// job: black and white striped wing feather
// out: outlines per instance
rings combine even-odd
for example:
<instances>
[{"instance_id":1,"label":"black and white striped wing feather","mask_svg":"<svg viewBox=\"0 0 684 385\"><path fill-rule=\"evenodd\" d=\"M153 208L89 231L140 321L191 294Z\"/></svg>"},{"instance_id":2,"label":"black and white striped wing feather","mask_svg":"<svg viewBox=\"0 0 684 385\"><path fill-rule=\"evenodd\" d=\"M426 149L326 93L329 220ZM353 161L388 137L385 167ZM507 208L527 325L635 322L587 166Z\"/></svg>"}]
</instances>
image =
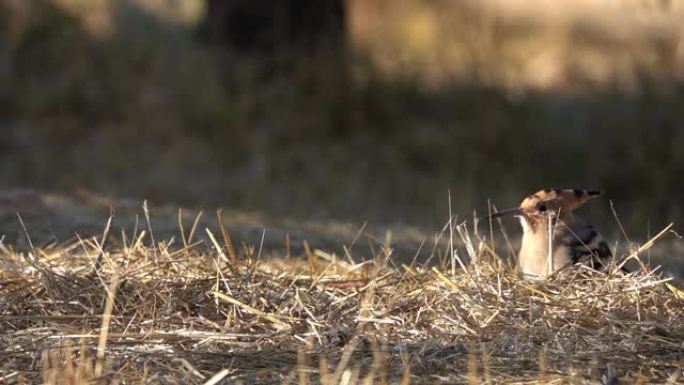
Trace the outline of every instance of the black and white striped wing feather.
<instances>
[{"instance_id":1,"label":"black and white striped wing feather","mask_svg":"<svg viewBox=\"0 0 684 385\"><path fill-rule=\"evenodd\" d=\"M570 255L573 263L584 263L596 268L605 268L610 261L613 255L608 245L602 235L592 226L587 225L579 227L574 227L568 234L571 238L567 241L570 248Z\"/></svg>"}]
</instances>

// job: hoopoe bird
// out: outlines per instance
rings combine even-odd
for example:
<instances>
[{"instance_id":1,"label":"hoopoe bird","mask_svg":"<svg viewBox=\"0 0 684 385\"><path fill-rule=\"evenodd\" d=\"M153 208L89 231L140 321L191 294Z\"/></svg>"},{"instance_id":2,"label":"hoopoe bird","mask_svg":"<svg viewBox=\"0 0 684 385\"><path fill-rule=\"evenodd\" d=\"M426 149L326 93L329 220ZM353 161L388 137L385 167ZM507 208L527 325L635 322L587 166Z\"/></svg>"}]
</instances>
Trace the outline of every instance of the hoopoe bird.
<instances>
[{"instance_id":1,"label":"hoopoe bird","mask_svg":"<svg viewBox=\"0 0 684 385\"><path fill-rule=\"evenodd\" d=\"M523 274L536 277L545 277L570 264L583 263L598 268L606 267L612 256L612 252L601 234L592 226L579 222L573 215L573 211L589 200L601 194L599 191L575 189L544 189L525 198L519 207L494 213L489 217L493 218L512 215L519 217L523 230L523 236L518 258L518 265Z\"/></svg>"}]
</instances>

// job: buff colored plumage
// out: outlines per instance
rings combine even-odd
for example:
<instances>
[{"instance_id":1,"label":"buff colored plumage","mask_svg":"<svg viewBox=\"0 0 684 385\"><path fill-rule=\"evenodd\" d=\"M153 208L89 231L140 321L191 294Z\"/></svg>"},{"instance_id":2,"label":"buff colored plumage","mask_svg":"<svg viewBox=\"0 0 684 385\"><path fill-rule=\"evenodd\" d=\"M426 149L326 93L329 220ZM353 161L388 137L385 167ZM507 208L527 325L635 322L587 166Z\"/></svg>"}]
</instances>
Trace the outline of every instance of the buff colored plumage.
<instances>
[{"instance_id":1,"label":"buff colored plumage","mask_svg":"<svg viewBox=\"0 0 684 385\"><path fill-rule=\"evenodd\" d=\"M544 277L570 264L583 263L598 268L605 267L612 257L612 253L604 239L595 227L578 221L573 215L573 211L591 199L599 195L599 191L575 189L545 189L537 192L525 198L519 207L494 213L491 218L509 215L518 216L524 231L521 247L518 256L518 265L523 274L536 277ZM552 257L549 261L549 244L552 250Z\"/></svg>"}]
</instances>

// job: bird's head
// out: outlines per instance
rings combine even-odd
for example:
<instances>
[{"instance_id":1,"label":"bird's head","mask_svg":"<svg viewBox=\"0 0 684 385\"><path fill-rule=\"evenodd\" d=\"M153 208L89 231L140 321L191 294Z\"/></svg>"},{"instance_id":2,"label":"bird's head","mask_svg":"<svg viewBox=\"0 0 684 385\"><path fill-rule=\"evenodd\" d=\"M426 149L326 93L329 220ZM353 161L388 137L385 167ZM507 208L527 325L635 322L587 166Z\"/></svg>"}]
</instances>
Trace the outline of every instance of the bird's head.
<instances>
[{"instance_id":1,"label":"bird's head","mask_svg":"<svg viewBox=\"0 0 684 385\"><path fill-rule=\"evenodd\" d=\"M525 198L519 207L501 211L492 214L491 218L506 216L518 216L533 221L548 217L548 215L552 215L558 218L566 218L570 217L573 211L592 198L601 194L601 191L578 189L543 189Z\"/></svg>"}]
</instances>

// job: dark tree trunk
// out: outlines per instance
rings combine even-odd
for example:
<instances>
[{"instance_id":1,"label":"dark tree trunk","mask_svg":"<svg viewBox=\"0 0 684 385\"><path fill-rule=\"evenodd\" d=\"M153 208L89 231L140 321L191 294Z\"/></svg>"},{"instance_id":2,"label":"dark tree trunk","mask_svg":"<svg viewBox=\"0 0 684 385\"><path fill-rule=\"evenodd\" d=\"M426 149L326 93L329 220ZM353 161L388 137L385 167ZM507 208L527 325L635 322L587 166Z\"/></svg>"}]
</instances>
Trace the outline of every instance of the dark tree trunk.
<instances>
[{"instance_id":1,"label":"dark tree trunk","mask_svg":"<svg viewBox=\"0 0 684 385\"><path fill-rule=\"evenodd\" d=\"M276 52L282 50L297 50L312 51L323 48L335 48L343 44L345 32L345 0L207 0L207 14L204 28L209 40L242 51L267 52Z\"/></svg>"}]
</instances>

